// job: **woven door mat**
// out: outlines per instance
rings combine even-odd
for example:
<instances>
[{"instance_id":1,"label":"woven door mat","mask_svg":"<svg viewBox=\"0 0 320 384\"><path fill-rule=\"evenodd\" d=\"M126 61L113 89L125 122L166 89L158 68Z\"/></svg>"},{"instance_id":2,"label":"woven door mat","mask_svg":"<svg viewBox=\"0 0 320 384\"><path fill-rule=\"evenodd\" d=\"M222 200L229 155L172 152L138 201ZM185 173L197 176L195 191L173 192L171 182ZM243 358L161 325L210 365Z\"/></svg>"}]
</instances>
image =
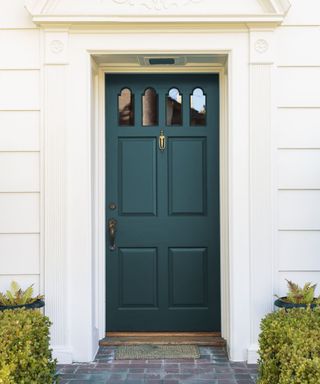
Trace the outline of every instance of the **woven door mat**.
<instances>
[{"instance_id":1,"label":"woven door mat","mask_svg":"<svg viewBox=\"0 0 320 384\"><path fill-rule=\"evenodd\" d=\"M115 360L129 360L140 359L144 360L153 359L196 359L200 358L200 354L198 346L193 345L156 345L147 344L143 345L135 345L119 346L116 351L115 356Z\"/></svg>"}]
</instances>

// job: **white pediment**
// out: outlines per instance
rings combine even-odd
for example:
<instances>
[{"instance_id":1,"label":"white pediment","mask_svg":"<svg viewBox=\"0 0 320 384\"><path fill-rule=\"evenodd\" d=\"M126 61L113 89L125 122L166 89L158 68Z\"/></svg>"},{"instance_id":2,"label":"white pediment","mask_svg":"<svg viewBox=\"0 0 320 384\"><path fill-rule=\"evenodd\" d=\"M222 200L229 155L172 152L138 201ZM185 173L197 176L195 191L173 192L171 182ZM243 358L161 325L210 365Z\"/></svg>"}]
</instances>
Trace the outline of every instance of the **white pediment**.
<instances>
[{"instance_id":1,"label":"white pediment","mask_svg":"<svg viewBox=\"0 0 320 384\"><path fill-rule=\"evenodd\" d=\"M26 0L26 6L36 23L51 23L55 22L62 23L75 23L84 22L89 23L113 21L118 22L125 21L150 22L154 21L177 22L181 21L188 22L208 21L209 22L224 22L222 23L235 22L253 23L262 22L280 22L288 10L290 6L289 0L169 0Z\"/></svg>"}]
</instances>

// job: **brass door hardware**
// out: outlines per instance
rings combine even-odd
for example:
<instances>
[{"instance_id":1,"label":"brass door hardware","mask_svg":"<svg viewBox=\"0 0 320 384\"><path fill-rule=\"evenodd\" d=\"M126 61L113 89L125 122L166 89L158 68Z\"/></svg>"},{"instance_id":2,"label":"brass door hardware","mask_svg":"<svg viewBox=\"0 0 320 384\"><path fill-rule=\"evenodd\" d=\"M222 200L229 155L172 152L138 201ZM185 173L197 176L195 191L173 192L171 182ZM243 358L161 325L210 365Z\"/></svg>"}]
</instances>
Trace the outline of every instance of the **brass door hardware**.
<instances>
[{"instance_id":1,"label":"brass door hardware","mask_svg":"<svg viewBox=\"0 0 320 384\"><path fill-rule=\"evenodd\" d=\"M112 218L108 220L108 224L109 240L109 248L112 252L113 251L116 249L116 245L115 241L117 228L117 220L116 220Z\"/></svg>"},{"instance_id":2,"label":"brass door hardware","mask_svg":"<svg viewBox=\"0 0 320 384\"><path fill-rule=\"evenodd\" d=\"M164 151L166 147L166 138L164 134L163 130L160 131L159 140L159 149L162 151Z\"/></svg>"}]
</instances>

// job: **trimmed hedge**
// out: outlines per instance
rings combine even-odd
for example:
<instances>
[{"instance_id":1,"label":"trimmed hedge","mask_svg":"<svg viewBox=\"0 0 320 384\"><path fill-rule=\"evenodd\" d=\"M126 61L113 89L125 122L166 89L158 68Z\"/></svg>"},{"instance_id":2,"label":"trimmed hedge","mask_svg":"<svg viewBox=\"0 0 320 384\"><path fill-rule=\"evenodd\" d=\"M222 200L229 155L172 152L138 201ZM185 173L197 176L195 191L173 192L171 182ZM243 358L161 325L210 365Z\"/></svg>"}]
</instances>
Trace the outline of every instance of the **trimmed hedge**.
<instances>
[{"instance_id":1,"label":"trimmed hedge","mask_svg":"<svg viewBox=\"0 0 320 384\"><path fill-rule=\"evenodd\" d=\"M56 361L52 359L52 355L49 346L49 328L51 324L49 319L36 310L16 309L18 310L6 310L0 313L0 384L50 384L55 383Z\"/></svg>"},{"instance_id":2,"label":"trimmed hedge","mask_svg":"<svg viewBox=\"0 0 320 384\"><path fill-rule=\"evenodd\" d=\"M268 315L262 320L261 327L262 332L259 339L260 349L259 353L260 357L259 362L259 377L258 384L320 384L320 312L319 307L313 310L309 309L294 308L287 311L281 310L275 312Z\"/></svg>"}]
</instances>

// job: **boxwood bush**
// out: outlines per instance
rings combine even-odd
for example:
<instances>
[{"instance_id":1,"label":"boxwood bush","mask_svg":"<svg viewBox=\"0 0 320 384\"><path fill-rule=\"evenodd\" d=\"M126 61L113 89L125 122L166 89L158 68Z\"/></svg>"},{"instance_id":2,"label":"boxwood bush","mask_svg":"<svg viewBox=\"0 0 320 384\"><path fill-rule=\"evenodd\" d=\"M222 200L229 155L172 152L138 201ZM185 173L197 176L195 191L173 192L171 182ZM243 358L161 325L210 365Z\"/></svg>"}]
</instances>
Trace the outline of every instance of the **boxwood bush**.
<instances>
[{"instance_id":1,"label":"boxwood bush","mask_svg":"<svg viewBox=\"0 0 320 384\"><path fill-rule=\"evenodd\" d=\"M49 319L36 310L16 309L18 310L6 310L0 313L0 384L51 384L55 382L56 361L52 359L52 355L49 346L49 326L51 325Z\"/></svg>"},{"instance_id":2,"label":"boxwood bush","mask_svg":"<svg viewBox=\"0 0 320 384\"><path fill-rule=\"evenodd\" d=\"M287 310L287 312L283 309L268 315L262 320L261 327L262 332L259 339L260 349L259 353L260 357L259 362L259 384L320 384L320 311L317 307L315 310L299 308Z\"/></svg>"}]
</instances>

